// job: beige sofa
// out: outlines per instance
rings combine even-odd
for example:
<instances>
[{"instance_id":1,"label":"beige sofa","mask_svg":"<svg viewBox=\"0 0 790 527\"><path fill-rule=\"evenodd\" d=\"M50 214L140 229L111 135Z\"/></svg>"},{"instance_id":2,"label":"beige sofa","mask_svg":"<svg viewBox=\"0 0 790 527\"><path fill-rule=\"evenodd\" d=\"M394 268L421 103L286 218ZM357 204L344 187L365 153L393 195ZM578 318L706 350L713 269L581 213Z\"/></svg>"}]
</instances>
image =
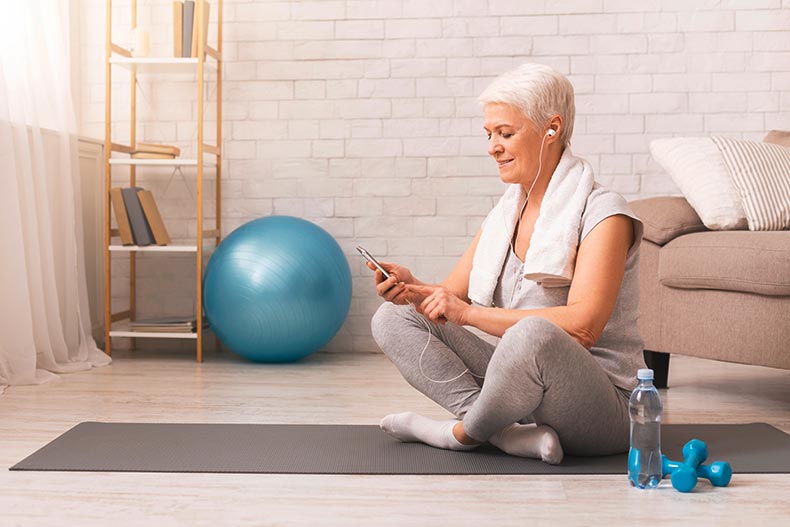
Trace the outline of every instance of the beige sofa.
<instances>
[{"instance_id":1,"label":"beige sofa","mask_svg":"<svg viewBox=\"0 0 790 527\"><path fill-rule=\"evenodd\" d=\"M790 369L790 231L755 232L751 231L708 231L692 208L683 197L658 197L631 202L632 209L644 221L645 231L641 246L640 281L641 296L639 326L645 341L645 360L655 371L658 386L666 387L670 353L740 363Z\"/></svg>"}]
</instances>

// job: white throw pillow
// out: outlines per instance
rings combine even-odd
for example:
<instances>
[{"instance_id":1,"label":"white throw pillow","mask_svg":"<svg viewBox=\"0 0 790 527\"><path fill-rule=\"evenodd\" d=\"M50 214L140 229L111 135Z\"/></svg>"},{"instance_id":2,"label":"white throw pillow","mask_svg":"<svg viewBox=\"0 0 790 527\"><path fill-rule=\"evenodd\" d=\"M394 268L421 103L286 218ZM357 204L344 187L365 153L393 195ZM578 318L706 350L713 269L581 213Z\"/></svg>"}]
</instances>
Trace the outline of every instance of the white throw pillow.
<instances>
[{"instance_id":1,"label":"white throw pillow","mask_svg":"<svg viewBox=\"0 0 790 527\"><path fill-rule=\"evenodd\" d=\"M739 193L733 182L728 168L719 149L710 137L680 137L655 140L650 143L650 150L654 158L671 177L707 228L713 230L729 230L746 229L748 225L744 208Z\"/></svg>"},{"instance_id":2,"label":"white throw pillow","mask_svg":"<svg viewBox=\"0 0 790 527\"><path fill-rule=\"evenodd\" d=\"M720 151L727 166L733 182L740 195L748 222L749 229L754 231L779 230L790 229L790 148L773 144L735 140L722 137L712 137L713 141Z\"/></svg>"}]
</instances>

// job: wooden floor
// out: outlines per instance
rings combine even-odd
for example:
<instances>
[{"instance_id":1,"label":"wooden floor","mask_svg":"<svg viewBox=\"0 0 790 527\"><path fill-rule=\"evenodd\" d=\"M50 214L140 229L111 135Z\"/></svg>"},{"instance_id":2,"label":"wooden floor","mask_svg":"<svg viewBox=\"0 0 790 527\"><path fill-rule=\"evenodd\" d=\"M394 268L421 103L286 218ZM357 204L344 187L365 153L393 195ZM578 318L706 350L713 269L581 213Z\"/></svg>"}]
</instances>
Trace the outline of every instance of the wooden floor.
<instances>
[{"instance_id":1,"label":"wooden floor","mask_svg":"<svg viewBox=\"0 0 790 527\"><path fill-rule=\"evenodd\" d=\"M574 525L634 526L658 523L670 525L790 525L790 475L736 475L728 488L713 488L702 482L693 494L679 494L665 480L657 491L640 491L630 488L624 476L367 476L11 472L6 469L81 421L313 423L375 424L387 413L410 409L441 418L448 414L412 390L381 354L317 354L296 365L251 365L226 354L208 355L202 366L195 363L191 354L146 354L116 356L113 366L64 376L54 384L10 388L0 398L0 525L92 526L241 525L429 525L433 526ZM790 433L790 372L673 356L669 391L661 391L665 404L665 422L743 423L765 421Z\"/></svg>"}]
</instances>

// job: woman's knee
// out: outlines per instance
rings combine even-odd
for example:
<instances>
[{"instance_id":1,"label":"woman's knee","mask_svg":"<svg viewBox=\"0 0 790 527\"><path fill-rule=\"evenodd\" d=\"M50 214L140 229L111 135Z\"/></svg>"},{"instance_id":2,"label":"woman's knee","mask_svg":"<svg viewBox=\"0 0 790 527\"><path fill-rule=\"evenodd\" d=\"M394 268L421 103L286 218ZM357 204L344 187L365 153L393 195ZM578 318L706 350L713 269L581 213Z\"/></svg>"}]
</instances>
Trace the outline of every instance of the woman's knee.
<instances>
[{"instance_id":1,"label":"woman's knee","mask_svg":"<svg viewBox=\"0 0 790 527\"><path fill-rule=\"evenodd\" d=\"M499 346L503 350L508 350L521 356L526 356L539 360L543 352L551 348L551 343L562 337L563 330L551 322L541 317L531 316L522 319L507 330L503 336Z\"/></svg>"},{"instance_id":2,"label":"woman's knee","mask_svg":"<svg viewBox=\"0 0 790 527\"><path fill-rule=\"evenodd\" d=\"M384 302L379 307L371 319L371 331L374 339L382 350L385 350L386 344L394 338L397 338L406 316L404 310L409 306L401 306L388 302Z\"/></svg>"}]
</instances>

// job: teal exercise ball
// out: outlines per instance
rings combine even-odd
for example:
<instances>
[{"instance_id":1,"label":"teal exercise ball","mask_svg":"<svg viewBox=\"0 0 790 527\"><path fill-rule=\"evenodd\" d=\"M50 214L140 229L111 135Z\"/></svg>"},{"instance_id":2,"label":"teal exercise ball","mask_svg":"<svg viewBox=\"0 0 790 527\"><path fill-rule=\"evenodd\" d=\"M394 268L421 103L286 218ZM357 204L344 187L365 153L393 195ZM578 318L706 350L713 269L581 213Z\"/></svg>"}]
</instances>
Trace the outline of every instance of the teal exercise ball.
<instances>
[{"instance_id":1,"label":"teal exercise ball","mask_svg":"<svg viewBox=\"0 0 790 527\"><path fill-rule=\"evenodd\" d=\"M322 228L306 220L288 216L271 216L247 222L227 236L214 251L206 268L203 281L203 295L205 314L210 326L224 345L234 352L255 362L279 363L296 361L316 351L333 337L341 327L349 311L352 289L351 273L345 255L333 237Z\"/></svg>"}]
</instances>

